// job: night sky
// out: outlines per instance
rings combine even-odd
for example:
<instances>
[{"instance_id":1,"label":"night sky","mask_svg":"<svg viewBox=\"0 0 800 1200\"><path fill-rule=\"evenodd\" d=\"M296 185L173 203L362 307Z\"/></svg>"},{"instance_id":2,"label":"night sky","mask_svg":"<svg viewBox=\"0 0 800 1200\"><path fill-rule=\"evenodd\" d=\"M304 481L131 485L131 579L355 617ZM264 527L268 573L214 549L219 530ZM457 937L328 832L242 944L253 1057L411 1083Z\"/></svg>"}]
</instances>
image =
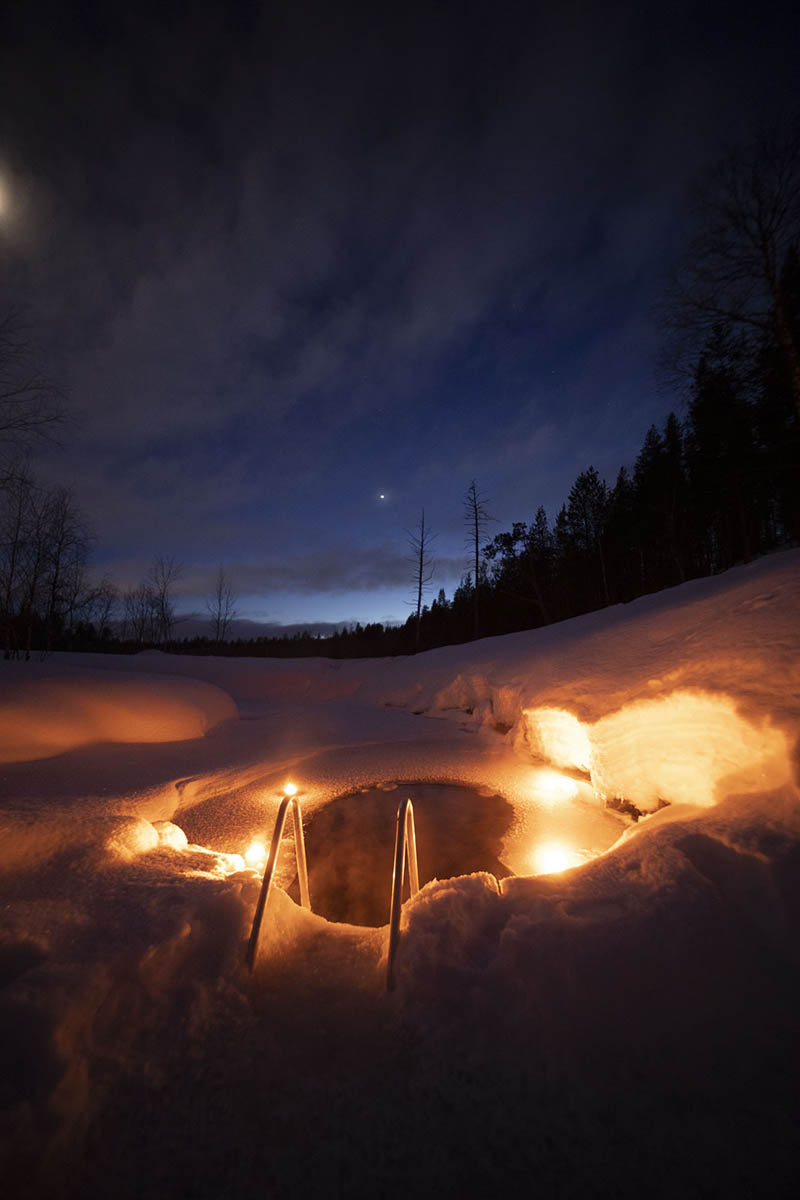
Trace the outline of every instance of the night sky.
<instances>
[{"instance_id":1,"label":"night sky","mask_svg":"<svg viewBox=\"0 0 800 1200\"><path fill-rule=\"evenodd\" d=\"M773 4L739 11L715 4L407 5L292 4L162 5L12 5L0 38L0 306L23 308L42 368L67 392L76 419L57 447L38 452L32 468L45 482L70 484L96 533L93 561L123 587L140 581L154 555L172 555L183 564L181 609L199 609L221 561L235 578L240 616L280 623L405 620L413 586L403 528L414 528L422 505L437 537L433 588L451 591L468 565L462 514L463 493L474 477L501 531L545 505L552 519L578 473L592 463L612 483L620 464L633 461L650 423L661 423L677 399L657 386L652 308L683 235L686 187L708 161L796 103L800 44L796 14Z\"/></svg>"}]
</instances>

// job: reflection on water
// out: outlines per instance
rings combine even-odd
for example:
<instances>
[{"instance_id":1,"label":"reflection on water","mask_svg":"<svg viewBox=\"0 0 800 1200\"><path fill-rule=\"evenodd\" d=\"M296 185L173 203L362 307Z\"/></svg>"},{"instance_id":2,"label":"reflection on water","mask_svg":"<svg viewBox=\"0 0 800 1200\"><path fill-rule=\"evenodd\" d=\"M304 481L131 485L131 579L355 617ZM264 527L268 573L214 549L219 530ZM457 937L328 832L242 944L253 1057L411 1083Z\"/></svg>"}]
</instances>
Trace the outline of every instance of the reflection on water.
<instances>
[{"instance_id":1,"label":"reflection on water","mask_svg":"<svg viewBox=\"0 0 800 1200\"><path fill-rule=\"evenodd\" d=\"M376 788L336 799L309 818L305 825L312 910L332 921L380 927L388 922L397 807L400 800L408 795L413 800L421 885L430 880L488 870L500 879L512 873L499 857L514 814L511 804L500 796L482 794L466 786L405 782L392 792ZM297 899L297 881L288 891Z\"/></svg>"}]
</instances>

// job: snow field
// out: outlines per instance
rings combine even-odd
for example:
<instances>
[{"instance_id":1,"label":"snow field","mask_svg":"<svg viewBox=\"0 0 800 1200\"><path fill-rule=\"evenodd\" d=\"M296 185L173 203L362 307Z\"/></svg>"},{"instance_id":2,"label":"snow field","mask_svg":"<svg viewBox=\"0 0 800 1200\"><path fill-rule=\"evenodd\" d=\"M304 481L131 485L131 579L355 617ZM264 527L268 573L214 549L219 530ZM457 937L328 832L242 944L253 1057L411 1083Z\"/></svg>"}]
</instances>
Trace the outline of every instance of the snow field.
<instances>
[{"instance_id":1,"label":"snow field","mask_svg":"<svg viewBox=\"0 0 800 1200\"><path fill-rule=\"evenodd\" d=\"M12 1195L462 1195L524 1188L545 1195L793 1195L798 1039L800 824L798 799L800 554L791 551L707 581L554 627L400 660L338 663L59 655L41 666L1 664L0 703L17 724L4 727L0 843L0 1147ZM256 972L241 965L259 880L240 860L254 836L269 837L282 786L290 777L301 786L313 888L331 916L344 895L359 923L342 925L299 908L281 887L273 892ZM387 840L397 800L407 792L415 800L423 877L456 868L460 874L428 883L404 909L395 995L382 991L386 933L379 923ZM285 842L278 882L292 892L292 848ZM647 814L637 822L604 806L603 798ZM540 873L555 843L566 871Z\"/></svg>"}]
</instances>

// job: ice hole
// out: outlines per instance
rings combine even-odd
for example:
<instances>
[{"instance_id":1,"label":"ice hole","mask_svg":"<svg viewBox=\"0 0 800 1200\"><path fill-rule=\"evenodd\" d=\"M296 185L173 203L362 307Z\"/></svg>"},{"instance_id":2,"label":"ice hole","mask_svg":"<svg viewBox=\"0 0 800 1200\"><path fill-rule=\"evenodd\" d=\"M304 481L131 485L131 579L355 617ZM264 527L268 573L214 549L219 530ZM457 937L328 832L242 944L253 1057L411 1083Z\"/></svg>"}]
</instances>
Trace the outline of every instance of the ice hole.
<instances>
[{"instance_id":1,"label":"ice hole","mask_svg":"<svg viewBox=\"0 0 800 1200\"><path fill-rule=\"evenodd\" d=\"M388 923L398 799L407 795L413 800L421 886L433 878L443 879L488 870L499 879L512 873L501 860L503 840L511 827L515 812L508 800L462 785L427 783L404 783L389 793L379 786L338 797L309 817L304 824L312 910L334 922L377 927ZM300 897L296 878L287 891L296 901Z\"/></svg>"}]
</instances>

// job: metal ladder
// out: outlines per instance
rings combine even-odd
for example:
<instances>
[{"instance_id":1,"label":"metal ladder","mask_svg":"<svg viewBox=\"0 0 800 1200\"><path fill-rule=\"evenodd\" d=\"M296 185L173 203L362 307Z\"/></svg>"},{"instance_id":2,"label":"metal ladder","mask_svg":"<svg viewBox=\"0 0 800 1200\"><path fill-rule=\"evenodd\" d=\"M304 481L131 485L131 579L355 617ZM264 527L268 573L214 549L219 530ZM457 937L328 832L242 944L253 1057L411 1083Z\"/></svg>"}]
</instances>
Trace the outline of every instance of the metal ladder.
<instances>
[{"instance_id":1,"label":"metal ladder","mask_svg":"<svg viewBox=\"0 0 800 1200\"><path fill-rule=\"evenodd\" d=\"M245 956L245 961L251 973L255 965L260 933L266 912L279 850L288 813L292 810L295 855L302 906L311 910L309 891L307 862L300 804L295 796L286 796L280 803ZM388 991L395 989L394 963L400 936L400 922L406 861L408 865L410 896L419 892L419 878L413 806L411 799L407 798L398 804L389 923L389 941L387 958L386 985Z\"/></svg>"},{"instance_id":2,"label":"metal ladder","mask_svg":"<svg viewBox=\"0 0 800 1200\"><path fill-rule=\"evenodd\" d=\"M256 960L259 936L268 901L282 837L288 811L292 810L295 852L302 907L311 909L309 894L307 863L300 805L295 796L285 796L280 805L275 824L271 843L246 951L245 960L251 972Z\"/></svg>"},{"instance_id":3,"label":"metal ladder","mask_svg":"<svg viewBox=\"0 0 800 1200\"><path fill-rule=\"evenodd\" d=\"M387 959L386 988L389 992L395 989L394 962L400 935L400 924L405 867L406 860L408 861L410 892L412 898L419 890L419 879L413 806L409 797L398 804L396 823L396 830L389 927L389 943Z\"/></svg>"}]
</instances>

